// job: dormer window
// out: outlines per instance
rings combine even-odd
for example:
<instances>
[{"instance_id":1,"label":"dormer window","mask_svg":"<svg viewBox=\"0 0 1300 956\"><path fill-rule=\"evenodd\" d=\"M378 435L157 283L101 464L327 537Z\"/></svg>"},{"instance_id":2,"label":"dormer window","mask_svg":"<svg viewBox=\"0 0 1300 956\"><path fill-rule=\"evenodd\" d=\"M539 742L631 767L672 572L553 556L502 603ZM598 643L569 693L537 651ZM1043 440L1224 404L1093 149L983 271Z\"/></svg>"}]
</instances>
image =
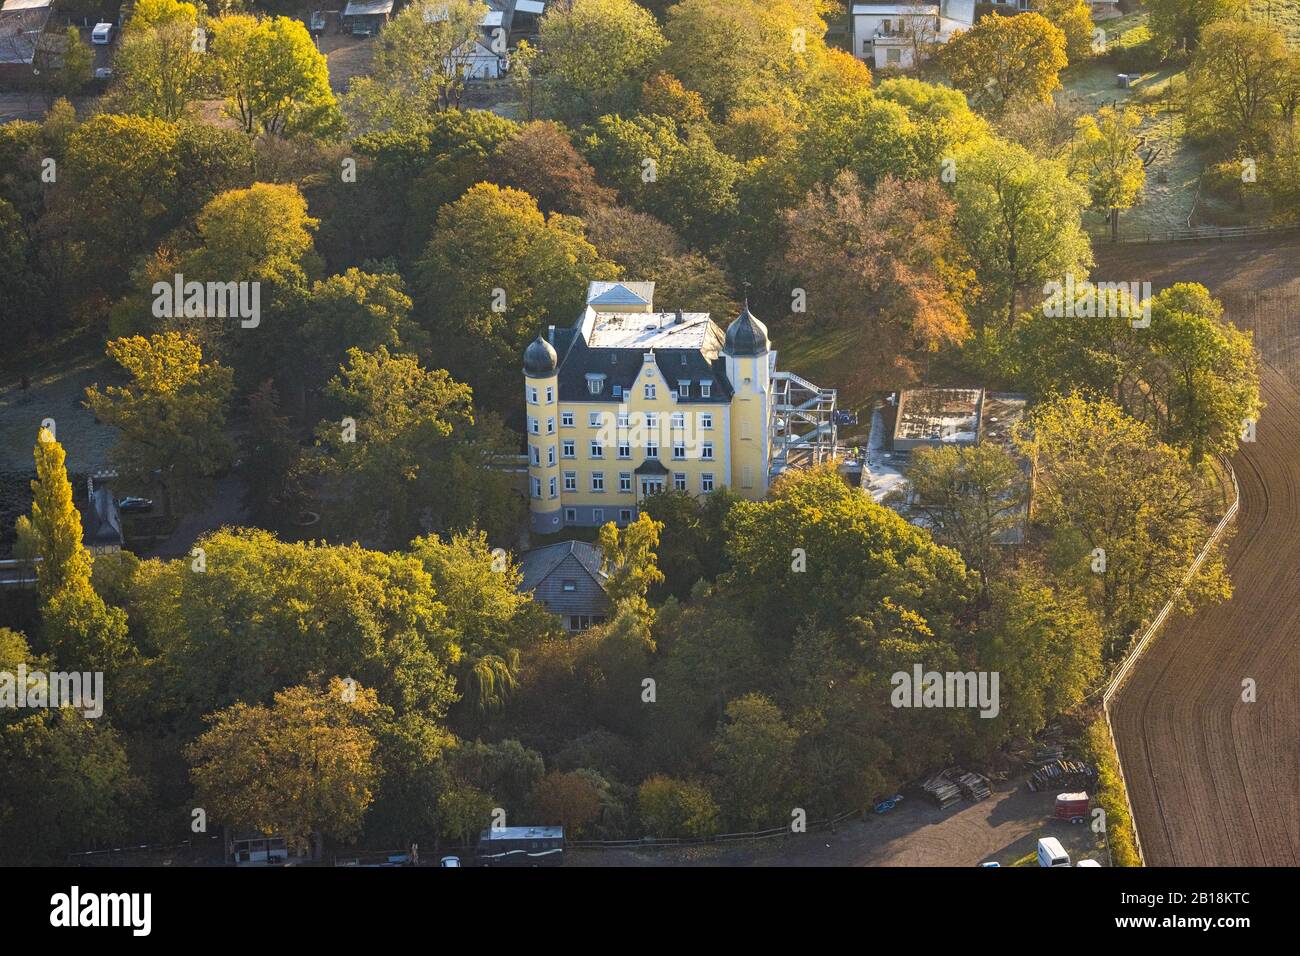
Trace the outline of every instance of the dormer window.
<instances>
[{"instance_id":1,"label":"dormer window","mask_svg":"<svg viewBox=\"0 0 1300 956\"><path fill-rule=\"evenodd\" d=\"M605 379L605 375L600 373L589 373L585 376L590 395L600 395L603 390L603 384Z\"/></svg>"},{"instance_id":2,"label":"dormer window","mask_svg":"<svg viewBox=\"0 0 1300 956\"><path fill-rule=\"evenodd\" d=\"M711 393L712 383L709 381L701 381L700 385L702 397L707 398L711 397Z\"/></svg>"},{"instance_id":3,"label":"dormer window","mask_svg":"<svg viewBox=\"0 0 1300 956\"><path fill-rule=\"evenodd\" d=\"M680 380L678 383L678 395L682 398L688 398L690 390L690 380Z\"/></svg>"}]
</instances>

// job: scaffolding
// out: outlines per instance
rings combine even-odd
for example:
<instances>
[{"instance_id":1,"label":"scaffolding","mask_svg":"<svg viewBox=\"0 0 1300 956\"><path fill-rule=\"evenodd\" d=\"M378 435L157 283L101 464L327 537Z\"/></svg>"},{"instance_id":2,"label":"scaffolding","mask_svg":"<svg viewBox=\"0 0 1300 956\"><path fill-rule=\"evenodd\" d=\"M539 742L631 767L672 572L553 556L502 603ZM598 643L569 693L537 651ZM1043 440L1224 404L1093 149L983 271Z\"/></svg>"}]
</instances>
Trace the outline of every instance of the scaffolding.
<instances>
[{"instance_id":1,"label":"scaffolding","mask_svg":"<svg viewBox=\"0 0 1300 956\"><path fill-rule=\"evenodd\" d=\"M807 467L838 459L840 451L837 439L837 392L833 389L823 389L790 372L775 371L772 375L772 399L769 432L771 442L770 477L774 478L790 467Z\"/></svg>"}]
</instances>

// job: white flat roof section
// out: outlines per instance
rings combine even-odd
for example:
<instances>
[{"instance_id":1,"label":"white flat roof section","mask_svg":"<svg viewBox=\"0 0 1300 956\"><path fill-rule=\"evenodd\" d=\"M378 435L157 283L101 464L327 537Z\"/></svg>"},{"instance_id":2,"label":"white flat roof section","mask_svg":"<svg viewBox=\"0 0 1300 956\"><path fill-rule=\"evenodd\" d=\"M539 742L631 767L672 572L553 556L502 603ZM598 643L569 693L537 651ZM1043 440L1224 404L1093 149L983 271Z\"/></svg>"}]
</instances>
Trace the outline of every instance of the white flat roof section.
<instances>
[{"instance_id":1,"label":"white flat roof section","mask_svg":"<svg viewBox=\"0 0 1300 956\"><path fill-rule=\"evenodd\" d=\"M939 15L939 9L938 5L926 5L918 6L905 4L871 3L855 4L852 11L854 15L884 15L888 16L909 15Z\"/></svg>"},{"instance_id":2,"label":"white flat roof section","mask_svg":"<svg viewBox=\"0 0 1300 956\"><path fill-rule=\"evenodd\" d=\"M588 340L589 348L641 348L701 349L706 343L710 324L709 313L681 313L679 322L679 313L597 313Z\"/></svg>"},{"instance_id":3,"label":"white flat roof section","mask_svg":"<svg viewBox=\"0 0 1300 956\"><path fill-rule=\"evenodd\" d=\"M522 840L545 839L563 839L563 827L511 827L489 828L480 835L480 840Z\"/></svg>"},{"instance_id":4,"label":"white flat roof section","mask_svg":"<svg viewBox=\"0 0 1300 956\"><path fill-rule=\"evenodd\" d=\"M394 5L394 0L369 0L369 2L357 2L353 0L346 5L343 15L345 17L382 15L391 13Z\"/></svg>"}]
</instances>

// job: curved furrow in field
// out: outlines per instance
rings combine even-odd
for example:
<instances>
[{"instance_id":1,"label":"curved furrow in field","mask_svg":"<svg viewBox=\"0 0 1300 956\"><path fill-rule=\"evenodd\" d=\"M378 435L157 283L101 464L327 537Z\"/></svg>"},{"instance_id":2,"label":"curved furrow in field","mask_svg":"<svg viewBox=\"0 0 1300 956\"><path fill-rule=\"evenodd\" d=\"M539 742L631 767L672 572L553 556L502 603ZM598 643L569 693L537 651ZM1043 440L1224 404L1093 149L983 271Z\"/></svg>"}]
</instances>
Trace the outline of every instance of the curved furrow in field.
<instances>
[{"instance_id":1,"label":"curved furrow in field","mask_svg":"<svg viewBox=\"0 0 1300 956\"><path fill-rule=\"evenodd\" d=\"M1257 427L1257 442L1242 445L1235 462L1242 499L1228 560L1235 592L1232 600L1171 622L1148 649L1112 705L1113 724L1148 865L1300 865L1300 619L1300 393L1272 367L1260 370L1266 408ZM1257 701L1243 702L1243 680L1255 681Z\"/></svg>"}]
</instances>

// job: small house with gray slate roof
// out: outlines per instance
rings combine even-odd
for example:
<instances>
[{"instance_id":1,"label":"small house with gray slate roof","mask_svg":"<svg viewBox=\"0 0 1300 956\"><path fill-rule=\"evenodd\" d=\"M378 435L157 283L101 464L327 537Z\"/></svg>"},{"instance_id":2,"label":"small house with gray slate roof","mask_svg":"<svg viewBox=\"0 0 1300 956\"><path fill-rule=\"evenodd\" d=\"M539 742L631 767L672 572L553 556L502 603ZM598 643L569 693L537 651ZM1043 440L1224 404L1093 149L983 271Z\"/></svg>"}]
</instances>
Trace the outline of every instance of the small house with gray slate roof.
<instances>
[{"instance_id":1,"label":"small house with gray slate roof","mask_svg":"<svg viewBox=\"0 0 1300 956\"><path fill-rule=\"evenodd\" d=\"M612 605L605 591L606 575L601 571L602 553L597 546L581 541L567 541L530 550L519 556L519 564L522 574L520 592L531 593L534 599L562 618L566 629L575 632L606 621Z\"/></svg>"}]
</instances>

